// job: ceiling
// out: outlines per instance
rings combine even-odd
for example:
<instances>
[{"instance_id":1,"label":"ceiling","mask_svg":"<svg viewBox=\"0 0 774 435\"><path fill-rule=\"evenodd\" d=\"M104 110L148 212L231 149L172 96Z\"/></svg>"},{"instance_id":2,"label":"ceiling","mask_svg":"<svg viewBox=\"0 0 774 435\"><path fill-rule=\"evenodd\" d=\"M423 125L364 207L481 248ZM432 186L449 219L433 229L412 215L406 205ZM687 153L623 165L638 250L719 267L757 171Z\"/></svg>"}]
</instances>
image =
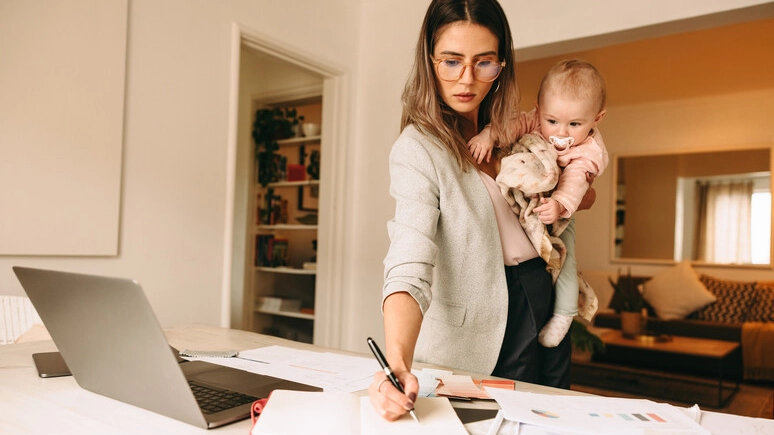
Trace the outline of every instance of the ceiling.
<instances>
[{"instance_id":1,"label":"ceiling","mask_svg":"<svg viewBox=\"0 0 774 435\"><path fill-rule=\"evenodd\" d=\"M749 22L607 46L600 48L521 62L517 62L517 74L522 91L522 109L530 109L534 104L538 87L543 74L557 61L569 58L581 58L593 63L606 77L608 89L608 106L625 105L752 91L765 88L774 88L774 17Z\"/></svg>"}]
</instances>

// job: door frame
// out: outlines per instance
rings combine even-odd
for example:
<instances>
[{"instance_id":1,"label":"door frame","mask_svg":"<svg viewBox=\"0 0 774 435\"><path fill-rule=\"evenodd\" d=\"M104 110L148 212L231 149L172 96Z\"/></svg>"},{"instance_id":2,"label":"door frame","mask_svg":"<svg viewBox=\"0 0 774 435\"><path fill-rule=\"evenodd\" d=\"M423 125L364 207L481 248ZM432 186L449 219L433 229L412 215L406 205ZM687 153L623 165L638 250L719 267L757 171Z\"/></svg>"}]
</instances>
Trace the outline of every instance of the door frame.
<instances>
[{"instance_id":1,"label":"door frame","mask_svg":"<svg viewBox=\"0 0 774 435\"><path fill-rule=\"evenodd\" d=\"M346 166L348 151L347 131L348 74L344 69L233 21L231 41L231 62L229 88L225 221L221 303L221 326L241 328L241 325L232 325L231 312L251 312L243 306L245 287L245 274L250 266L248 255L251 243L242 250L234 247L243 245L235 240L235 225L244 225L244 229L251 224L248 213L244 216L237 216L237 183L246 183L250 181L237 179L238 144L237 140L241 49L244 45L319 75L323 78L322 129L321 145L325 151L325 158L321 160L321 188L319 205L317 267L315 305L314 344L329 347L339 347L341 342L341 313L344 275L343 262L346 201L335 201L331 198L346 198L347 175Z\"/></svg>"}]
</instances>

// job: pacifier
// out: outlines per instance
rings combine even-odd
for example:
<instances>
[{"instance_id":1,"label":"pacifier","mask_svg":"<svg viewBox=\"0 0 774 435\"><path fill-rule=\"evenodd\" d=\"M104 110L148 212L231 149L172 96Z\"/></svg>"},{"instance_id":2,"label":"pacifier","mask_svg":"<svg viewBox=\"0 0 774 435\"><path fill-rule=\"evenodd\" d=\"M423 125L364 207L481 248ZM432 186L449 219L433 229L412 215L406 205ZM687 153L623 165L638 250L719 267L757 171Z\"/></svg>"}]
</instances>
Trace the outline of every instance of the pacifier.
<instances>
[{"instance_id":1,"label":"pacifier","mask_svg":"<svg viewBox=\"0 0 774 435\"><path fill-rule=\"evenodd\" d=\"M557 136L550 136L549 139L550 144L557 148L560 151L565 149L573 145L574 141L573 137L567 137L561 138Z\"/></svg>"}]
</instances>

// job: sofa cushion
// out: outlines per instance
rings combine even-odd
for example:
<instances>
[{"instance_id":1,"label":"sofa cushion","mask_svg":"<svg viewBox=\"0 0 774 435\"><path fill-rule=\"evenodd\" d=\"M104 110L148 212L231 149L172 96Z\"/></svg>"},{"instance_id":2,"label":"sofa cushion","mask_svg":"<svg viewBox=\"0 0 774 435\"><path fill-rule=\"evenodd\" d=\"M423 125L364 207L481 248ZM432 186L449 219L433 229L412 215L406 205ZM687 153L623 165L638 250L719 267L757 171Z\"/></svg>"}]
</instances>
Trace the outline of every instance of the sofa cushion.
<instances>
[{"instance_id":1,"label":"sofa cushion","mask_svg":"<svg viewBox=\"0 0 774 435\"><path fill-rule=\"evenodd\" d=\"M656 273L649 281L644 283L643 297L654 309L657 316L662 319L681 319L715 301L716 297L701 282L689 262L685 261Z\"/></svg>"},{"instance_id":2,"label":"sofa cushion","mask_svg":"<svg viewBox=\"0 0 774 435\"><path fill-rule=\"evenodd\" d=\"M750 307L746 321L751 322L774 322L774 282L768 281L770 282L758 282L756 285L755 297Z\"/></svg>"},{"instance_id":3,"label":"sofa cushion","mask_svg":"<svg viewBox=\"0 0 774 435\"><path fill-rule=\"evenodd\" d=\"M742 323L746 321L748 312L755 295L755 290L756 286L755 282L747 282L741 281L720 279L707 275L702 274L699 278L709 291L717 298L716 302L709 305L691 315L692 319L720 322L725 323Z\"/></svg>"}]
</instances>

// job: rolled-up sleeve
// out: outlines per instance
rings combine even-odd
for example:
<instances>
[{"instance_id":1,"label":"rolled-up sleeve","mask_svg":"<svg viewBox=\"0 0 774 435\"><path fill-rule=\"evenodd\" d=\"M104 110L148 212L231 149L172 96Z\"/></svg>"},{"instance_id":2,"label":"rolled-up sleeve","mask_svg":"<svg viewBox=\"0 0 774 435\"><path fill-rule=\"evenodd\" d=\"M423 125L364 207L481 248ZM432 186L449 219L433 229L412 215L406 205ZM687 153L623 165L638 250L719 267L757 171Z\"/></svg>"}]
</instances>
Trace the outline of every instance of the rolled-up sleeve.
<instances>
[{"instance_id":1,"label":"rolled-up sleeve","mask_svg":"<svg viewBox=\"0 0 774 435\"><path fill-rule=\"evenodd\" d=\"M415 139L404 135L399 138L391 151L389 164L391 180L390 193L396 202L395 217L388 222L388 233L390 240L390 247L384 261L385 271L383 293L383 300L392 293L404 291L409 293L418 303L423 314L428 310L432 299L431 289L433 272L438 252L438 247L435 241L439 216L439 181L433 161L422 146Z\"/></svg>"}]
</instances>

